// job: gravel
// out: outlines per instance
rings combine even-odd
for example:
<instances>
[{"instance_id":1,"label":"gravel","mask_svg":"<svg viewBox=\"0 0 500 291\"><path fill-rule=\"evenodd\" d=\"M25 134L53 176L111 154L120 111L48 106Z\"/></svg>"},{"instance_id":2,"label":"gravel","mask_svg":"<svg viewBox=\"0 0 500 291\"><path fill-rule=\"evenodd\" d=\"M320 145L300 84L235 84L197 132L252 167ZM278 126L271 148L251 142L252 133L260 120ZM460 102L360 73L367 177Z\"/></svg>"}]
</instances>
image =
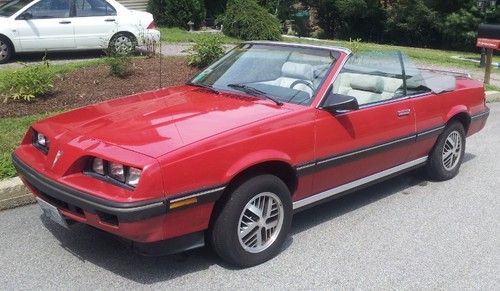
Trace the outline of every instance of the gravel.
<instances>
[{"instance_id":1,"label":"gravel","mask_svg":"<svg viewBox=\"0 0 500 291\"><path fill-rule=\"evenodd\" d=\"M500 104L491 104L492 113L485 130L469 139L465 161L458 177L450 181L437 183L424 181L418 172L410 173L301 213L294 217L293 232L282 253L270 262L248 269L238 270L225 265L208 249L197 250L183 255L151 258L141 257L122 247L120 243L108 235L83 225L76 225L68 231L40 217L41 211L34 205L0 212L0 283L1 289L166 289L397 289L436 289L459 290L466 289L499 290L500 286L500 180L500 157L497 152L500 141Z\"/></svg>"}]
</instances>

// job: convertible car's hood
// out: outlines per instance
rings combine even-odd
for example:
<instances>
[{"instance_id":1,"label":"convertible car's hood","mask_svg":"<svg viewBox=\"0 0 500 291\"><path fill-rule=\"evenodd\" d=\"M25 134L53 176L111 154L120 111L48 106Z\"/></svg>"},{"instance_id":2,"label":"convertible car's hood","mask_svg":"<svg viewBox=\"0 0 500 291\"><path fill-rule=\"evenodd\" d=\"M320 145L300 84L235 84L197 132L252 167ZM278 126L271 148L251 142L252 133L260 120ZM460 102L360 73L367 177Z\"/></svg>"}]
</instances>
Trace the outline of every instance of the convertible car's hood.
<instances>
[{"instance_id":1,"label":"convertible car's hood","mask_svg":"<svg viewBox=\"0 0 500 291\"><path fill-rule=\"evenodd\" d=\"M156 158L180 147L226 131L235 128L286 112L286 108L274 105L271 101L243 97L227 94L215 94L203 89L190 86L182 86L121 98L71 111L48 119L42 122L47 126L69 130L80 136L100 140Z\"/></svg>"}]
</instances>

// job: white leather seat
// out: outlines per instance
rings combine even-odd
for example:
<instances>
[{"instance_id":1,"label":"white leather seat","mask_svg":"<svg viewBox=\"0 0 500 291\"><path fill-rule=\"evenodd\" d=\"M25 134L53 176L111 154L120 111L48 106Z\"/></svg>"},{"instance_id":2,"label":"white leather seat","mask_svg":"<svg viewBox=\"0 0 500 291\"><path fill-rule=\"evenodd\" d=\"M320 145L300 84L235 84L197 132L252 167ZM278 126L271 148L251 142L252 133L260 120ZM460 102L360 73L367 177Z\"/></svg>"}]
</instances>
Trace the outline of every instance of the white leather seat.
<instances>
[{"instance_id":1,"label":"white leather seat","mask_svg":"<svg viewBox=\"0 0 500 291\"><path fill-rule=\"evenodd\" d=\"M334 93L355 97L360 105L377 102L390 99L394 97L396 91L402 86L403 82L401 79L364 74L350 73L341 73L336 80L333 87Z\"/></svg>"},{"instance_id":2,"label":"white leather seat","mask_svg":"<svg viewBox=\"0 0 500 291\"><path fill-rule=\"evenodd\" d=\"M281 72L281 76L275 80L266 82L263 82L263 84L268 84L288 88L290 88L293 83L299 80L305 81L312 85L312 81L314 78L314 72L313 67L309 64L298 63L292 62L285 62L282 67ZM297 83L299 84L294 85L293 89L303 91L307 93L312 96L314 92L310 87L302 83Z\"/></svg>"}]
</instances>

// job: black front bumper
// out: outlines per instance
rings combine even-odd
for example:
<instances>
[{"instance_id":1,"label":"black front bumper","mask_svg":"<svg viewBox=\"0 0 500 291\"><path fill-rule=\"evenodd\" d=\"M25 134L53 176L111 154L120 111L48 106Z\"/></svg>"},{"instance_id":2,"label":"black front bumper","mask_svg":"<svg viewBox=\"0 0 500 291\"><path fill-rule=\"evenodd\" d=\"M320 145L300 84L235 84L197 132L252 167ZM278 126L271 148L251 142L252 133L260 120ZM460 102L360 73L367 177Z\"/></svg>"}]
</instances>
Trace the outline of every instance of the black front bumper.
<instances>
[{"instance_id":1,"label":"black front bumper","mask_svg":"<svg viewBox=\"0 0 500 291\"><path fill-rule=\"evenodd\" d=\"M18 158L14 153L12 159L13 163L19 174L24 180L30 186L36 190L45 198L50 202L56 206L63 208L67 207L67 210L81 209L87 212L103 216L115 216L119 222L129 222L138 221L165 214L168 208L168 202L164 199L127 203L116 202L96 197L92 195L56 182L40 174Z\"/></svg>"}]
</instances>

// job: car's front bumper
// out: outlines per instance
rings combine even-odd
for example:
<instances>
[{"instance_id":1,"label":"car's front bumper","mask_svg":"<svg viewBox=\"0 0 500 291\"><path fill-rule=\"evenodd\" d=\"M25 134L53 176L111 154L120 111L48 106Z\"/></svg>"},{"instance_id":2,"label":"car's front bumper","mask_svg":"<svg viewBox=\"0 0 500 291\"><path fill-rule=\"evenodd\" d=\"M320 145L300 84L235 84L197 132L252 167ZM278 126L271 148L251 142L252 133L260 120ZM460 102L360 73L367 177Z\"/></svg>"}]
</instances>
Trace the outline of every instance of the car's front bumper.
<instances>
[{"instance_id":1,"label":"car's front bumper","mask_svg":"<svg viewBox=\"0 0 500 291\"><path fill-rule=\"evenodd\" d=\"M174 253L202 246L204 245L204 231L207 227L214 202L204 203L195 207L190 207L178 210L168 210L170 201L165 198L140 202L128 203L117 202L100 198L60 183L43 175L23 161L14 153L12 159L20 177L33 194L39 198L58 208L63 217L70 220L86 224L117 236L125 240L127 244L142 254L153 255Z\"/></svg>"}]
</instances>

